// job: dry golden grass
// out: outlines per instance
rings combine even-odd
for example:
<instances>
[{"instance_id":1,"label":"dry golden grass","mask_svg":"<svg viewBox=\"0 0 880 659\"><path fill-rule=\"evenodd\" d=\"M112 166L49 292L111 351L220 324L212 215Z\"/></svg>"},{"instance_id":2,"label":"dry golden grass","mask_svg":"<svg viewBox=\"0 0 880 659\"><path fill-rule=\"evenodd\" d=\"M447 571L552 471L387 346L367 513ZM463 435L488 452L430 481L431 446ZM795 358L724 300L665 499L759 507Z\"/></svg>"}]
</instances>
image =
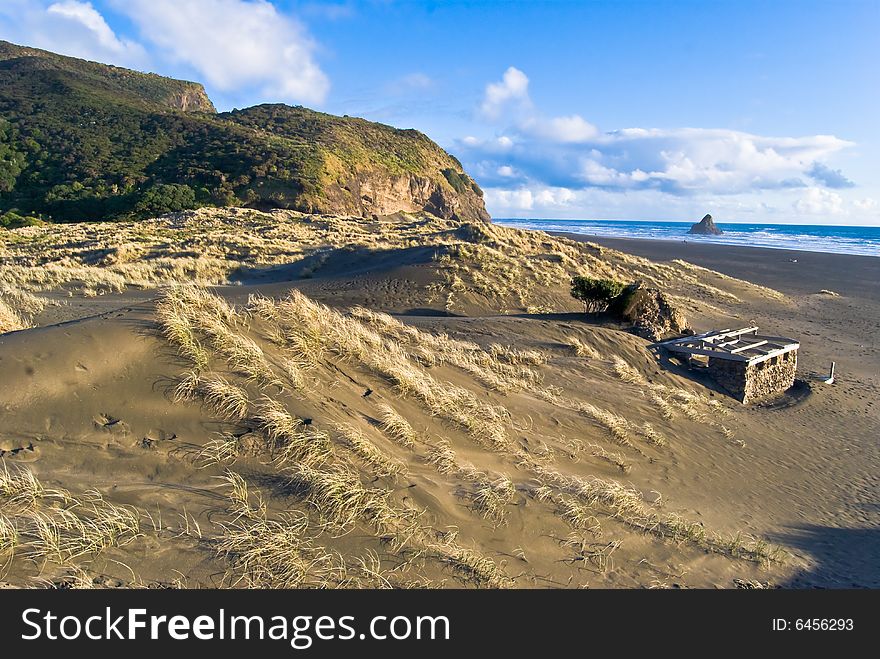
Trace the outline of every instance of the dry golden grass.
<instances>
[{"instance_id":1,"label":"dry golden grass","mask_svg":"<svg viewBox=\"0 0 880 659\"><path fill-rule=\"evenodd\" d=\"M26 329L28 324L19 314L2 299L0 299L0 334Z\"/></svg>"},{"instance_id":2,"label":"dry golden grass","mask_svg":"<svg viewBox=\"0 0 880 659\"><path fill-rule=\"evenodd\" d=\"M405 465L385 454L362 432L357 428L349 424L337 424L335 429L341 442L377 477L393 477L406 472Z\"/></svg>"},{"instance_id":3,"label":"dry golden grass","mask_svg":"<svg viewBox=\"0 0 880 659\"><path fill-rule=\"evenodd\" d=\"M500 523L504 521L506 513L505 507L512 503L516 493L513 481L507 476L502 476L494 480L485 477L478 482L473 495L473 501L474 509L484 517L488 518Z\"/></svg>"},{"instance_id":4,"label":"dry golden grass","mask_svg":"<svg viewBox=\"0 0 880 659\"><path fill-rule=\"evenodd\" d=\"M566 339L568 343L574 351L576 356L592 359L598 359L601 357L599 352L596 349L579 338L575 336L568 336Z\"/></svg>"},{"instance_id":5,"label":"dry golden grass","mask_svg":"<svg viewBox=\"0 0 880 659\"><path fill-rule=\"evenodd\" d=\"M387 404L380 404L379 409L381 416L381 429L393 440L400 445L406 448L413 448L419 437L418 433L413 429L409 422L392 407Z\"/></svg>"},{"instance_id":6,"label":"dry golden grass","mask_svg":"<svg viewBox=\"0 0 880 659\"><path fill-rule=\"evenodd\" d=\"M596 444L590 443L585 446L592 456L600 459L614 466L623 473L627 473L631 470L632 466L622 454L610 451Z\"/></svg>"},{"instance_id":7,"label":"dry golden grass","mask_svg":"<svg viewBox=\"0 0 880 659\"><path fill-rule=\"evenodd\" d=\"M247 415L251 405L247 392L217 374L202 374L192 371L181 379L175 390L175 397L177 401L199 398L215 413L226 420L244 419Z\"/></svg>"},{"instance_id":8,"label":"dry golden grass","mask_svg":"<svg viewBox=\"0 0 880 659\"><path fill-rule=\"evenodd\" d=\"M631 424L623 417L613 412L598 407L590 403L582 402L576 404L576 408L580 413L589 418L607 430L615 443L625 447L634 448L631 438Z\"/></svg>"},{"instance_id":9,"label":"dry golden grass","mask_svg":"<svg viewBox=\"0 0 880 659\"><path fill-rule=\"evenodd\" d=\"M266 439L277 463L282 464L317 465L331 460L333 456L333 449L327 434L308 425L301 419L296 418L277 400L264 396L256 404L253 420Z\"/></svg>"},{"instance_id":10,"label":"dry golden grass","mask_svg":"<svg viewBox=\"0 0 880 659\"><path fill-rule=\"evenodd\" d=\"M613 368L618 378L627 383L642 386L646 385L647 382L642 374L620 357L616 355L613 358Z\"/></svg>"},{"instance_id":11,"label":"dry golden grass","mask_svg":"<svg viewBox=\"0 0 880 659\"><path fill-rule=\"evenodd\" d=\"M309 517L303 513L289 512L279 515L278 519L269 519L264 502L260 498L253 504L245 479L233 472L227 472L224 479L229 489L229 519L218 522L220 532L214 546L217 553L227 558L233 573L231 586L242 585L249 588L281 588L326 587L336 584L343 578L345 571L341 558L314 544L309 534Z\"/></svg>"},{"instance_id":12,"label":"dry golden grass","mask_svg":"<svg viewBox=\"0 0 880 659\"><path fill-rule=\"evenodd\" d=\"M291 483L297 491L301 492L304 499L326 524L343 532L350 529L359 521L365 522L380 533L402 533L404 527L410 527L413 521L411 515L395 509L388 500L390 491L381 489L365 488L355 472L338 463L323 469L316 469L300 463L292 463L289 468Z\"/></svg>"},{"instance_id":13,"label":"dry golden grass","mask_svg":"<svg viewBox=\"0 0 880 659\"><path fill-rule=\"evenodd\" d=\"M554 492L576 496L582 504L592 508L602 507L607 515L635 529L675 542L686 542L710 551L766 565L784 562L789 557L785 551L762 540L742 533L726 536L710 532L699 522L688 520L676 514L662 512L646 502L637 490L614 481L598 478L583 478L564 474L532 463L531 468L546 489L535 493L536 498L552 498Z\"/></svg>"},{"instance_id":14,"label":"dry golden grass","mask_svg":"<svg viewBox=\"0 0 880 659\"><path fill-rule=\"evenodd\" d=\"M440 439L437 443L430 447L426 455L426 459L428 463L434 465L441 474L446 475L455 474L462 470L456 460L456 455L452 447L448 441Z\"/></svg>"},{"instance_id":15,"label":"dry golden grass","mask_svg":"<svg viewBox=\"0 0 880 659\"><path fill-rule=\"evenodd\" d=\"M93 557L109 547L123 546L140 536L140 516L135 510L106 501L99 492L92 490L76 497L64 490L47 488L28 470L22 467L11 468L4 461L0 479L0 555L5 554L9 557L18 555L35 562L50 562L60 565L85 557Z\"/></svg>"}]
</instances>

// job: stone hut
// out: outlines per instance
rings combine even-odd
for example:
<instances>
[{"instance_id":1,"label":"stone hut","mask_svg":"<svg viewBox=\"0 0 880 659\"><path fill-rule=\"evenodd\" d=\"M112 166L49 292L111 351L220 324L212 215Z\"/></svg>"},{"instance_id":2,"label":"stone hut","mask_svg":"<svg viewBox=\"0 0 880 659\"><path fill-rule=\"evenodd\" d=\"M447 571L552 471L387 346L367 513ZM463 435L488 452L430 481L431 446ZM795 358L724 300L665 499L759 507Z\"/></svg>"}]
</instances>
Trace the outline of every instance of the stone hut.
<instances>
[{"instance_id":1,"label":"stone hut","mask_svg":"<svg viewBox=\"0 0 880 659\"><path fill-rule=\"evenodd\" d=\"M756 326L737 330L714 331L655 344L658 348L687 358L688 364L696 368L703 368L725 390L744 404L787 390L794 384L797 366L797 354L800 344L794 340L783 337L760 335Z\"/></svg>"}]
</instances>

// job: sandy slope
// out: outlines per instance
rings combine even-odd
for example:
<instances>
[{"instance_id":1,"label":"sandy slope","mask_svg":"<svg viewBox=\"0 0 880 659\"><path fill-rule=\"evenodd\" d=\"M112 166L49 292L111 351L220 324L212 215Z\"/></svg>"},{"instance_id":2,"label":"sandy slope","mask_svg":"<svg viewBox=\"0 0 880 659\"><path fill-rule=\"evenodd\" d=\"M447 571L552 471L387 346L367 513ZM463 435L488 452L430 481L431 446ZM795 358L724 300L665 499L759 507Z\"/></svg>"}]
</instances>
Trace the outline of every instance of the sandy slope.
<instances>
[{"instance_id":1,"label":"sandy slope","mask_svg":"<svg viewBox=\"0 0 880 659\"><path fill-rule=\"evenodd\" d=\"M214 293L237 305L240 316L229 327L255 341L278 374L291 352L272 341L272 323L242 310L253 292L280 299L293 287L342 310L355 305L394 312L400 322L446 340L539 351L542 363L523 363L527 383L501 387L486 381L504 359L478 371L442 358L428 367L413 357L426 335L412 342L381 329L378 334L424 377L471 393L479 403L507 409L503 447L491 446L442 412L431 413L418 395L405 394L366 357L328 352L305 370L305 387L278 389L249 381L213 352L207 370L240 385L255 408L266 395L328 435L337 460L358 470L364 487L387 489L391 508L403 516L416 510L419 525L435 541L456 530L455 543L491 560L508 583L520 587L575 586L666 586L733 587L736 579L795 585L877 586L877 415L876 342L845 316L865 307L865 298L847 297L845 276L828 286L842 294L837 298L796 295L782 302L740 282L700 272L720 293L681 290L697 330L758 320L761 327L803 339L802 377L822 367L832 356L842 365L841 383L765 405L742 407L704 382L659 368L644 341L599 318L574 313L571 306L550 314L508 308L500 315L472 288L461 290L453 304L437 283L447 281L434 256L412 248L395 256L325 259L301 279L303 263L255 272L241 285L215 288ZM343 557L352 585L377 585L376 576L357 567L356 557L377 558L382 584L487 585L437 552L416 541L400 548L389 530L378 531L364 520L340 530L321 526L318 511L261 444L250 444L234 463L206 465L199 453L210 440L255 429L250 421L225 418L197 400L175 402L172 391L189 367L157 327L155 291L113 294L44 310L47 321L75 320L0 336L0 370L3 374L0 441L5 465L29 467L47 487L63 487L75 495L96 487L111 503L135 507L143 517L138 538L70 562L107 585L183 581L189 586L235 583L245 571L234 557L216 552L230 516L229 486L219 478L231 467L266 501L270 520L287 511L307 511L314 545ZM660 518L677 514L725 537L755 535L783 546L793 554L785 563L765 565L707 549L705 542L644 531L604 504L579 507L595 519L572 524L562 507L573 498L560 490L543 497L548 472L629 485ZM401 469L397 476L380 476L339 438L340 423L356 429ZM55 560L19 558L7 563L3 580L30 584L37 575L56 581L72 570ZM497 517L485 516L476 499L479 486L507 476L515 487ZM383 404L391 405L419 434L413 447L400 446L379 428ZM444 474L428 458L447 441L460 470ZM616 437L595 414L585 414L581 404L625 418L624 429ZM643 435L646 422L668 442L658 447ZM593 349L592 356L576 355L574 338ZM627 472L600 456L615 452ZM543 297L563 301L564 287ZM667 400L666 417L652 392ZM622 262L620 266L642 271L649 266ZM631 368L621 379L620 360ZM435 357L450 343L431 348Z\"/></svg>"}]
</instances>

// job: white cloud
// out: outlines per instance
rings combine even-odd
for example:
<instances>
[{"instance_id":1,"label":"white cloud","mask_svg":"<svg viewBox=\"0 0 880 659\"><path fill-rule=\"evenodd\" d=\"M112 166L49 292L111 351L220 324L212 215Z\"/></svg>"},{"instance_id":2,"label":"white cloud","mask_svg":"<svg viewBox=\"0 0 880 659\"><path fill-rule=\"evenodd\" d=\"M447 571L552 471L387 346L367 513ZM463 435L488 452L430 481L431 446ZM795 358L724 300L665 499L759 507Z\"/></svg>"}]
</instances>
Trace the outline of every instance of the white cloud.
<instances>
[{"instance_id":1,"label":"white cloud","mask_svg":"<svg viewBox=\"0 0 880 659\"><path fill-rule=\"evenodd\" d=\"M862 199L856 200L852 204L859 210L864 211L876 211L880 207L880 203L876 200L872 198L866 198Z\"/></svg>"},{"instance_id":2,"label":"white cloud","mask_svg":"<svg viewBox=\"0 0 880 659\"><path fill-rule=\"evenodd\" d=\"M113 0L113 6L136 24L143 38L172 60L190 66L210 85L221 91L241 95L249 92L261 95L265 100L321 103L329 90L329 81L314 59L315 44L303 26L293 18L280 12L265 0Z\"/></svg>"},{"instance_id":3,"label":"white cloud","mask_svg":"<svg viewBox=\"0 0 880 659\"><path fill-rule=\"evenodd\" d=\"M515 215L524 211L535 211L554 213L568 206L577 199L577 195L574 191L564 188L539 187L534 188L522 187L512 189L496 188L491 188L484 191L487 206L494 215L499 216L510 214Z\"/></svg>"},{"instance_id":4,"label":"white cloud","mask_svg":"<svg viewBox=\"0 0 880 659\"><path fill-rule=\"evenodd\" d=\"M66 0L62 2L56 2L48 7L47 12L77 22L93 33L99 44L103 47L116 52L123 52L126 48L126 44L116 36L103 17L89 2L80 2L76 0Z\"/></svg>"},{"instance_id":5,"label":"white cloud","mask_svg":"<svg viewBox=\"0 0 880 659\"><path fill-rule=\"evenodd\" d=\"M494 209L492 212L496 215L502 215L506 212L531 210L534 205L534 197L531 190L525 188L509 190L493 188L484 191L487 208Z\"/></svg>"},{"instance_id":6,"label":"white cloud","mask_svg":"<svg viewBox=\"0 0 880 659\"><path fill-rule=\"evenodd\" d=\"M796 212L813 215L841 215L844 211L844 202L842 197L838 193L816 187L812 187L807 189L802 197L794 202L793 206Z\"/></svg>"},{"instance_id":7,"label":"white cloud","mask_svg":"<svg viewBox=\"0 0 880 659\"><path fill-rule=\"evenodd\" d=\"M562 143L580 143L588 141L598 136L598 129L577 114L569 116L557 117L545 120L534 117L528 119L520 124L520 130L550 141Z\"/></svg>"},{"instance_id":8,"label":"white cloud","mask_svg":"<svg viewBox=\"0 0 880 659\"><path fill-rule=\"evenodd\" d=\"M521 71L512 66L504 72L501 81L488 84L486 88L481 108L482 114L489 119L497 119L507 107L511 105L521 107L531 105L528 92L529 78Z\"/></svg>"},{"instance_id":9,"label":"white cloud","mask_svg":"<svg viewBox=\"0 0 880 659\"><path fill-rule=\"evenodd\" d=\"M565 189L578 194L562 201L566 207L587 201L586 191L598 189L624 196L631 207L637 195L651 191L666 199L694 198L678 207L696 211L706 201L728 196L749 201L741 205L725 204L733 211L744 214L766 202L752 197L777 192L775 202L790 213L794 203L804 212L839 213L857 208L829 190L854 186L842 171L827 164L839 153L855 145L834 135L768 136L727 129L699 128L627 128L603 132L579 114L551 117L542 114L529 98L527 74L511 66L500 81L487 86L480 114L498 127L497 135L488 139L471 136L459 142L456 150L487 192L487 203L506 209L560 206L558 193L550 197L540 191Z\"/></svg>"},{"instance_id":10,"label":"white cloud","mask_svg":"<svg viewBox=\"0 0 880 659\"><path fill-rule=\"evenodd\" d=\"M103 16L90 2L75 0L63 0L51 3L44 0L4 0L0 5L0 37L19 44L32 46L75 57L132 67L145 67L148 61L147 53L140 43L118 36L108 24Z\"/></svg>"}]
</instances>

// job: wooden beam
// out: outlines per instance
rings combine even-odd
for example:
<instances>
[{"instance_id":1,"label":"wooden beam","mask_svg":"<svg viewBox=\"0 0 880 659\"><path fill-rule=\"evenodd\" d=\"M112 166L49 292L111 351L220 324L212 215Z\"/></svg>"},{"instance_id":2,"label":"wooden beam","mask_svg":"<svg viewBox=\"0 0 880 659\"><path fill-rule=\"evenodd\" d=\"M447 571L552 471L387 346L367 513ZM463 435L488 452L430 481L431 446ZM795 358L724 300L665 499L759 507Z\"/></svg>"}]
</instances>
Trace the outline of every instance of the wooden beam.
<instances>
[{"instance_id":1,"label":"wooden beam","mask_svg":"<svg viewBox=\"0 0 880 659\"><path fill-rule=\"evenodd\" d=\"M765 361L773 357L791 352L796 350L799 348L799 344L795 343L796 344L790 344L781 348L773 350L761 355L755 356L748 360L749 364L752 365ZM737 355L737 357L741 357L741 355Z\"/></svg>"},{"instance_id":2,"label":"wooden beam","mask_svg":"<svg viewBox=\"0 0 880 659\"><path fill-rule=\"evenodd\" d=\"M750 361L748 357L741 355L733 355L729 352L716 350L708 350L697 348L691 348L679 346L663 346L670 351L685 354L692 354L703 355L731 361L746 362Z\"/></svg>"},{"instance_id":3,"label":"wooden beam","mask_svg":"<svg viewBox=\"0 0 880 659\"><path fill-rule=\"evenodd\" d=\"M740 336L744 334L753 333L757 332L759 328L756 325L751 327L745 328L737 330L725 330L716 334L717 338L728 338L733 337Z\"/></svg>"},{"instance_id":4,"label":"wooden beam","mask_svg":"<svg viewBox=\"0 0 880 659\"><path fill-rule=\"evenodd\" d=\"M759 347L769 343L767 340L763 340L748 344L730 350L731 354L735 354Z\"/></svg>"}]
</instances>

